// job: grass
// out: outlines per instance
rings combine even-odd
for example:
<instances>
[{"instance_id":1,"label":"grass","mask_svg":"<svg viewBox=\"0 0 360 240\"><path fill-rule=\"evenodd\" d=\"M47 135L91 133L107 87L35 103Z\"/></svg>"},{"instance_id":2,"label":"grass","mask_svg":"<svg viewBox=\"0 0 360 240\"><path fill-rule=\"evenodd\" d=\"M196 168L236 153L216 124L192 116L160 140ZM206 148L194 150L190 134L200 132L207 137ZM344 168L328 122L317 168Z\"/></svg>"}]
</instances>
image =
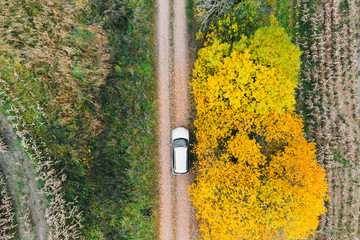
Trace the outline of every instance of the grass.
<instances>
[{"instance_id":1,"label":"grass","mask_svg":"<svg viewBox=\"0 0 360 240\"><path fill-rule=\"evenodd\" d=\"M127 24L126 28L118 29L115 23L108 23L107 28L111 42L111 48L115 50L112 58L115 68L101 92L101 100L104 107L105 120L107 128L94 141L94 147L95 155L101 156L101 162L94 162L87 179L90 184L91 194L89 200L89 207L91 211L87 220L85 236L89 239L98 239L104 237L115 239L157 239L157 225L156 221L158 208L157 185L157 168L156 107L154 103L156 99L156 84L154 70L154 61L153 56L155 49L151 42L152 38L150 30L154 28L151 24L154 19L154 2L136 1L127 1L124 7L129 16L126 20Z\"/></svg>"},{"instance_id":2,"label":"grass","mask_svg":"<svg viewBox=\"0 0 360 240\"><path fill-rule=\"evenodd\" d=\"M66 10L63 14L59 2L55 1L54 11L59 13L53 17L45 4L29 1L17 1L19 7L12 9L13 2L7 1L0 4L3 10L21 17L15 17L8 21L10 34L23 34L20 42L13 41L4 33L5 47L0 48L0 68L1 78L6 81L12 93L18 97L17 102L10 102L4 97L3 113L13 105L25 109L21 114L24 124L43 151L47 152L57 164L58 170L63 169L68 175L65 188L67 199L72 200L76 198L84 217L82 235L87 239L157 239L158 186L156 129L157 125L156 84L154 71L155 61L154 57L155 47L152 43L154 36L155 2L128 0L124 1L112 0L105 3L101 1L86 2L82 7L80 1L70 1L66 3L74 7L73 17L65 23ZM50 38L50 48L56 58L41 55L46 51L41 37L46 33ZM47 28L36 25L36 18L46 25L53 26L64 31L61 36ZM41 51L31 51L32 55L25 61L24 56L28 48ZM19 23L33 23L24 28Z\"/></svg>"},{"instance_id":3,"label":"grass","mask_svg":"<svg viewBox=\"0 0 360 240\"><path fill-rule=\"evenodd\" d=\"M350 167L351 168L352 166L348 160L344 158L340 152L341 151L339 151L335 149L333 153L333 159L335 162L339 162L342 166L342 170L343 169Z\"/></svg>"}]
</instances>

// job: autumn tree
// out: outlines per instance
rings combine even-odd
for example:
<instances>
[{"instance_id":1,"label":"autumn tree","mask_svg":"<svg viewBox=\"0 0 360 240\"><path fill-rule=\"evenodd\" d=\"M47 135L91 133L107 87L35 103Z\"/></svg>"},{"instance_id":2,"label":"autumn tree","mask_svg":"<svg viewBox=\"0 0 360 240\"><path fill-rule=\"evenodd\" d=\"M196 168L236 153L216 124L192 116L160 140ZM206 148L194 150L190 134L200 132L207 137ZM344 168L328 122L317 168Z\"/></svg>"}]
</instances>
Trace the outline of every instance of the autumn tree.
<instances>
[{"instance_id":1,"label":"autumn tree","mask_svg":"<svg viewBox=\"0 0 360 240\"><path fill-rule=\"evenodd\" d=\"M267 27L261 28L250 38L244 37L232 46L228 43L223 43L217 40L212 44L200 50L198 59L195 64L195 68L193 73L195 78L192 84L196 102L198 118L195 123L198 129L198 134L203 131L210 135L222 137L229 133L234 123L238 125L237 115L246 112L266 113L270 111L281 112L285 110L293 110L294 100L294 89L297 85L297 71L300 67L300 52L297 47L292 44L283 29L275 25ZM245 125L250 126L253 118L249 115ZM224 120L226 116L237 121L228 121ZM208 139L208 135L201 139Z\"/></svg>"},{"instance_id":2,"label":"autumn tree","mask_svg":"<svg viewBox=\"0 0 360 240\"><path fill-rule=\"evenodd\" d=\"M236 42L240 40L242 35L249 37L251 35L259 28L268 25L272 18L270 13L274 11L269 11L269 5L267 2L272 0L243 0L239 1L229 0L225 1L219 0L196 0L196 5L198 12L198 19L200 23L200 30L197 35L198 40L206 40L211 43L215 39L230 43Z\"/></svg>"},{"instance_id":3,"label":"autumn tree","mask_svg":"<svg viewBox=\"0 0 360 240\"><path fill-rule=\"evenodd\" d=\"M312 229L317 229L319 215L325 212L324 202L327 190L326 173L315 160L315 145L304 138L302 121L294 112L294 90L297 85L297 72L300 66L299 58L300 50L292 44L283 29L274 24L259 29L250 37L242 36L239 41L230 44L216 39L200 50L193 74L195 79L192 84L197 106L197 120L195 121L197 142L195 148L198 158L196 181L190 186L190 191L200 224L203 239L295 239L307 237Z\"/></svg>"},{"instance_id":4,"label":"autumn tree","mask_svg":"<svg viewBox=\"0 0 360 240\"><path fill-rule=\"evenodd\" d=\"M202 30L206 30L217 21L218 18L221 17L227 13L232 9L236 2L236 0L229 0L225 1L221 0L195 0L195 3L198 11L197 12L197 16L200 23L200 27Z\"/></svg>"},{"instance_id":5,"label":"autumn tree","mask_svg":"<svg viewBox=\"0 0 360 240\"><path fill-rule=\"evenodd\" d=\"M248 37L254 33L257 29L265 25L266 22L268 22L268 17L261 12L262 5L260 1L248 0L241 1L227 14L218 19L217 22L212 25L207 32L201 32L198 36L200 37L206 35L207 41L211 43L215 40L219 40L222 42L233 43L239 41L243 35Z\"/></svg>"},{"instance_id":6,"label":"autumn tree","mask_svg":"<svg viewBox=\"0 0 360 240\"><path fill-rule=\"evenodd\" d=\"M208 149L206 156L203 155L198 165L198 173L196 181L191 187L192 200L197 210L200 221L200 228L204 239L296 239L303 238L309 235L311 229L316 229L318 222L318 216L325 211L323 202L327 187L325 172L315 160L315 143L309 143L302 135L302 121L292 113L275 115L271 114L261 117L262 127L244 129L240 126L223 144L226 145L221 149ZM201 150L197 148L197 153L201 155Z\"/></svg>"}]
</instances>

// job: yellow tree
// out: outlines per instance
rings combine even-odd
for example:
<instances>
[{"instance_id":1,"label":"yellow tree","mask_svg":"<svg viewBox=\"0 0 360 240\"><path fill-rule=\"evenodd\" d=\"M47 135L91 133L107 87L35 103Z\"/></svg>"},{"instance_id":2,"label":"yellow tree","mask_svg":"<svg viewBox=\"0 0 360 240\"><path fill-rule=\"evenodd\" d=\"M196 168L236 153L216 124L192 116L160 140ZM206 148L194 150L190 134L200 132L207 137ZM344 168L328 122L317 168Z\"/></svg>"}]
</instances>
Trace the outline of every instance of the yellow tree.
<instances>
[{"instance_id":1,"label":"yellow tree","mask_svg":"<svg viewBox=\"0 0 360 240\"><path fill-rule=\"evenodd\" d=\"M267 27L261 28L256 31L255 35L248 38L244 36L241 40L233 45L217 41L199 51L199 57L195 64L193 87L193 91L197 105L198 118L195 123L197 127L199 144L202 144L201 139L205 139L204 145L211 141L213 146L217 147L216 142L210 137L224 138L230 131L234 123L238 123L237 115L241 112L243 118L246 112L248 118L242 123L249 127L253 121L250 112L266 113L272 110L279 112L286 110L293 110L294 100L294 90L297 84L297 72L300 67L300 50L292 44L283 29L275 25ZM237 119L237 121L230 121L226 119ZM268 51L268 55L262 53Z\"/></svg>"},{"instance_id":2,"label":"yellow tree","mask_svg":"<svg viewBox=\"0 0 360 240\"><path fill-rule=\"evenodd\" d=\"M303 137L303 126L300 118L294 112L294 90L297 84L297 72L300 66L299 57L301 52L290 41L283 29L274 24L257 30L254 35L248 38L244 36L238 42L230 44L215 40L199 51L199 57L195 65L193 87L193 91L197 105L197 120L195 121L197 142L195 150L198 156L197 178L190 188L192 200L197 210L203 239L292 239L303 238L309 235L311 229L317 229L319 215L325 212L324 202L326 198L327 184L324 171L315 160L315 146Z\"/></svg>"},{"instance_id":3,"label":"yellow tree","mask_svg":"<svg viewBox=\"0 0 360 240\"><path fill-rule=\"evenodd\" d=\"M315 160L315 143L309 143L303 136L301 119L291 112L278 114L273 113L252 115L257 119L250 128L243 128L243 123L234 129L230 135L225 141L219 141L217 149L207 149L205 155L198 145L197 152L200 156L196 181L191 186L192 201L197 209L201 232L204 239L296 239L303 238L309 235L311 230L317 228L319 215L325 212L324 202L327 190L326 173Z\"/></svg>"},{"instance_id":4,"label":"yellow tree","mask_svg":"<svg viewBox=\"0 0 360 240\"><path fill-rule=\"evenodd\" d=\"M211 43L216 39L222 42L232 43L240 40L242 35L249 36L253 34L257 29L264 25L268 22L268 17L261 9L261 2L252 0L243 0L236 5L227 15L219 19L216 24L211 26L206 34L200 32L198 35L198 39L206 35L207 41Z\"/></svg>"}]
</instances>

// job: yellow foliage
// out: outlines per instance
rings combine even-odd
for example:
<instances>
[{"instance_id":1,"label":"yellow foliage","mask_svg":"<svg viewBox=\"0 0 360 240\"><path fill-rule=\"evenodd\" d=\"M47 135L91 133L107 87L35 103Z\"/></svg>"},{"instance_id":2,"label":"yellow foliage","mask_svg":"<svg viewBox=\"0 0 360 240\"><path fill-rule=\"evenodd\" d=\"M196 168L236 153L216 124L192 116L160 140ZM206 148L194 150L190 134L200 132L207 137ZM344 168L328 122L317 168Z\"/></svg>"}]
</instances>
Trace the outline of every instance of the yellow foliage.
<instances>
[{"instance_id":1,"label":"yellow foliage","mask_svg":"<svg viewBox=\"0 0 360 240\"><path fill-rule=\"evenodd\" d=\"M261 28L252 36L248 38L244 36L237 42L232 45L216 40L199 51L199 57L195 65L194 73L193 90L197 106L197 120L195 121L197 142L195 148L198 158L196 181L190 187L192 201L197 210L201 234L204 239L296 239L308 237L311 230L317 228L319 215L325 213L324 201L327 197L327 184L324 171L315 160L315 143L310 143L304 138L302 121L294 112L294 90L297 84L297 72L300 66L299 57L301 52L290 41L282 29L275 25Z\"/></svg>"},{"instance_id":2,"label":"yellow foliage","mask_svg":"<svg viewBox=\"0 0 360 240\"><path fill-rule=\"evenodd\" d=\"M201 32L199 33L198 38L203 38L206 34L206 38L209 43L211 43L215 40L219 40L222 42L226 42L230 43L235 42L240 40L242 35L249 36L258 28L264 25L264 22L268 22L266 17L261 12L261 5L260 1L248 0L243 0L238 3L230 12L221 18L217 20L216 27L214 25L210 26L207 33L205 34Z\"/></svg>"},{"instance_id":3,"label":"yellow foliage","mask_svg":"<svg viewBox=\"0 0 360 240\"><path fill-rule=\"evenodd\" d=\"M291 112L280 114L254 114L253 118L257 119L250 128L243 128L241 124L232 129L232 133L223 142L219 141L218 146L225 145L216 149L207 149L205 156L199 140L196 150L199 158L197 181L191 185L192 200L198 212L200 227L204 239L275 239L275 237L287 239L294 239L303 238L309 235L311 229L316 229L318 225L318 215L325 213L324 199L326 195L327 187L325 172L315 160L315 143L310 143L303 137L301 120Z\"/></svg>"},{"instance_id":4,"label":"yellow foliage","mask_svg":"<svg viewBox=\"0 0 360 240\"><path fill-rule=\"evenodd\" d=\"M206 113L211 109L214 111L222 111L226 108L231 107L237 109L242 109L264 113L268 112L273 109L280 113L285 109L292 110L295 102L294 95L294 89L297 84L297 72L300 68L300 52L298 48L291 43L283 29L276 26L260 28L253 37L248 38L244 36L240 41L234 44L232 48L230 44L221 42L217 40L212 44L204 48L199 51L199 57L195 65L194 76L196 80L192 84L196 98L198 114Z\"/></svg>"}]
</instances>

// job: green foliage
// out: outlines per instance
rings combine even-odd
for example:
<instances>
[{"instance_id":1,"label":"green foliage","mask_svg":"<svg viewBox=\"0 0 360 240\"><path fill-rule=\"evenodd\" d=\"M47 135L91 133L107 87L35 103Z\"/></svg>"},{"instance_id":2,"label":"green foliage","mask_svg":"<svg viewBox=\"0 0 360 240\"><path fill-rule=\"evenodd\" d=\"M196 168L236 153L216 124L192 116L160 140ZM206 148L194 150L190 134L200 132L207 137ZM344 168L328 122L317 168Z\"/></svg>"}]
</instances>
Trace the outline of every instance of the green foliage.
<instances>
[{"instance_id":1,"label":"green foliage","mask_svg":"<svg viewBox=\"0 0 360 240\"><path fill-rule=\"evenodd\" d=\"M261 62L271 67L279 68L280 81L290 80L296 87L298 80L298 72L297 72L300 68L300 63L301 63L299 59L301 55L300 49L291 42L289 37L284 30L284 28L280 27L275 24L268 27L262 28L255 32L255 34L249 47L251 53L255 62Z\"/></svg>"},{"instance_id":2,"label":"green foliage","mask_svg":"<svg viewBox=\"0 0 360 240\"><path fill-rule=\"evenodd\" d=\"M109 35L114 68L101 91L101 98L106 128L94 141L94 154L102 157L93 163L88 174L87 181L91 187L91 194L88 202L85 235L87 239L99 239L103 238L116 239L156 239L157 231L156 223L157 201L156 193L157 188L156 133L156 108L153 104L156 96L156 84L153 66L153 56L154 47L151 43L151 32L154 13L154 2L150 1L114 1L107 2L95 1L88 13L86 21L100 21Z\"/></svg>"},{"instance_id":3,"label":"green foliage","mask_svg":"<svg viewBox=\"0 0 360 240\"><path fill-rule=\"evenodd\" d=\"M57 163L56 168L65 170L68 177L65 187L67 199L77 198L79 208L83 211L84 223L83 235L87 239L156 239L157 232L156 225L157 200L156 139L156 106L152 106L156 97L156 85L153 66L153 49L151 32L154 20L154 1L123 1L77 1L71 2L74 13L66 22L59 11L61 4L55 0L54 15L45 15L51 10L39 8L45 4L34 1L19 1L19 7L10 11L19 18L8 18L6 25L15 27L0 26L0 31L9 31L1 37L6 40L0 50L0 69L1 77L8 85L12 93L18 97L17 102L9 102L4 97L3 111L15 105L26 110L22 114L26 127L30 129L42 151L48 153ZM47 56L29 55L30 60L23 64L23 49L30 49L37 53L50 53L42 50L48 45L42 42L44 35L49 36L52 52L57 57L50 60ZM38 16L45 28L32 24L18 25L22 21L28 23L31 16ZM20 39L27 44L25 47L11 38L12 35L22 34ZM107 51L111 53L111 58L107 56ZM43 141L47 146L43 147Z\"/></svg>"},{"instance_id":4,"label":"green foliage","mask_svg":"<svg viewBox=\"0 0 360 240\"><path fill-rule=\"evenodd\" d=\"M343 168L345 168L352 167L352 166L348 160L343 156L342 155L340 151L338 150L334 150L333 155L333 160L336 162L338 162L342 164Z\"/></svg>"},{"instance_id":5,"label":"green foliage","mask_svg":"<svg viewBox=\"0 0 360 240\"><path fill-rule=\"evenodd\" d=\"M292 24L292 16L293 12L292 5L291 1L285 0L275 0L272 6L273 8L274 14L277 18L279 22L285 29L289 29L290 26L293 27Z\"/></svg>"},{"instance_id":6,"label":"green foliage","mask_svg":"<svg viewBox=\"0 0 360 240\"><path fill-rule=\"evenodd\" d=\"M188 21L193 19L194 17L195 4L195 0L190 0L186 1L186 14Z\"/></svg>"},{"instance_id":7,"label":"green foliage","mask_svg":"<svg viewBox=\"0 0 360 240\"><path fill-rule=\"evenodd\" d=\"M216 25L214 25L210 28L210 32L208 35L209 41L217 39L222 42L233 43L239 41L243 35L248 37L254 33L261 26L265 25L264 20L264 16L259 15L259 11L261 6L261 2L252 0L244 0L237 4L235 8L230 12L223 17L217 21Z\"/></svg>"}]
</instances>

